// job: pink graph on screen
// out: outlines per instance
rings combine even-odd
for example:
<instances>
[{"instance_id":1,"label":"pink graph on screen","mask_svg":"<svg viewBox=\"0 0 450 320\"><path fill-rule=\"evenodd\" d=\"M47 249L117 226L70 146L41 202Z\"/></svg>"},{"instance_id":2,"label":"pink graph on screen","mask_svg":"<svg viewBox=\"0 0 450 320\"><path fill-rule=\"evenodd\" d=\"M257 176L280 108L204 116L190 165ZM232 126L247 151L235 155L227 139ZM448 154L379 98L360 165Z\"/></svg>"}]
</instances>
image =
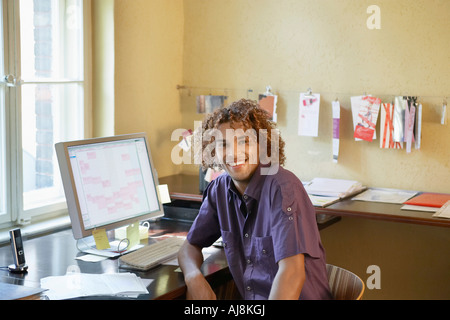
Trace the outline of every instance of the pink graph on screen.
<instances>
[{"instance_id":1,"label":"pink graph on screen","mask_svg":"<svg viewBox=\"0 0 450 320\"><path fill-rule=\"evenodd\" d=\"M98 217L105 217L111 215L130 215L148 210L148 205L143 178L140 167L139 160L134 147L120 146L121 145L94 151L81 151L77 153L77 158L79 166L87 210L90 214L94 214Z\"/></svg>"}]
</instances>

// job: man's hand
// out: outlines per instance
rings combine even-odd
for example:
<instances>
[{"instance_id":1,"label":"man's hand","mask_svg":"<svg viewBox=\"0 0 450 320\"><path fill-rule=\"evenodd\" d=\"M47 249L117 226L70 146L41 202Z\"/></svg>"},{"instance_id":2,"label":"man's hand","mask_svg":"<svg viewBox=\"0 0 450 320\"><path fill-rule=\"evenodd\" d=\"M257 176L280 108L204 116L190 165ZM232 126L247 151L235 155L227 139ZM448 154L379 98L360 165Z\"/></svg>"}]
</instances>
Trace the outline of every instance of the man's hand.
<instances>
[{"instance_id":1,"label":"man's hand","mask_svg":"<svg viewBox=\"0 0 450 320\"><path fill-rule=\"evenodd\" d=\"M178 254L178 259L180 267L183 272L187 289L186 298L189 300L215 300L216 296L211 287L201 272L200 268L203 262L203 256L200 248L190 244L186 239Z\"/></svg>"},{"instance_id":2,"label":"man's hand","mask_svg":"<svg viewBox=\"0 0 450 320\"><path fill-rule=\"evenodd\" d=\"M193 276L185 277L185 281L187 286L187 291L186 296L187 300L215 300L217 299L216 295L209 284L201 273L197 274L199 275Z\"/></svg>"}]
</instances>

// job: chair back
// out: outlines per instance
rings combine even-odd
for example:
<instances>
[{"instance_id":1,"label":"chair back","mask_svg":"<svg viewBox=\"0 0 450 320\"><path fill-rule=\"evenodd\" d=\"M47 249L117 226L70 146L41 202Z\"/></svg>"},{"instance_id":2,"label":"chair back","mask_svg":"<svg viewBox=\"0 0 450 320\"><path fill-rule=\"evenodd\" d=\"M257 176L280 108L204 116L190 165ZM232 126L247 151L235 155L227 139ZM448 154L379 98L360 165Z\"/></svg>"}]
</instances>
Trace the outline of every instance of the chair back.
<instances>
[{"instance_id":1,"label":"chair back","mask_svg":"<svg viewBox=\"0 0 450 320\"><path fill-rule=\"evenodd\" d=\"M335 300L361 300L364 292L365 286L363 281L355 274L347 270L333 265L327 264L326 266L327 270L328 280L331 292Z\"/></svg>"}]
</instances>

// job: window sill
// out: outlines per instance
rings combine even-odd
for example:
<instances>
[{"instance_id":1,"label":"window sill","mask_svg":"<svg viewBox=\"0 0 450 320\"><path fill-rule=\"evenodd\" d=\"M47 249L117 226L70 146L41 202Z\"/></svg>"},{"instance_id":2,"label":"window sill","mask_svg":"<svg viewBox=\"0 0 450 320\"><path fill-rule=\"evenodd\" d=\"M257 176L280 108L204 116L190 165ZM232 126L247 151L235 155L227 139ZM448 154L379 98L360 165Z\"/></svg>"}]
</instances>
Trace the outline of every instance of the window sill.
<instances>
[{"instance_id":1,"label":"window sill","mask_svg":"<svg viewBox=\"0 0 450 320\"><path fill-rule=\"evenodd\" d=\"M22 236L24 239L41 236L45 234L54 232L65 229L70 227L71 225L70 219L68 215L49 219L20 227ZM0 229L0 246L2 246L9 243L9 232L12 228L6 229Z\"/></svg>"}]
</instances>

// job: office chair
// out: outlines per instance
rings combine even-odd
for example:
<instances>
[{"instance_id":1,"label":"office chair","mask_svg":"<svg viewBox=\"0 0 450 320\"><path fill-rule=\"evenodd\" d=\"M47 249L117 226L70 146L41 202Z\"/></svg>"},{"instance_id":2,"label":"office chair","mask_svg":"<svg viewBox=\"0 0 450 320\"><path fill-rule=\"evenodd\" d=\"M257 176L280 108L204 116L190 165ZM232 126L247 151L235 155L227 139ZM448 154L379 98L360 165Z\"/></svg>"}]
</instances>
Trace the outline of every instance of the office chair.
<instances>
[{"instance_id":1,"label":"office chair","mask_svg":"<svg viewBox=\"0 0 450 320\"><path fill-rule=\"evenodd\" d=\"M363 281L355 274L347 270L333 265L328 264L326 265L327 271L328 279L331 292L335 300L361 300L364 292L365 286Z\"/></svg>"}]
</instances>

